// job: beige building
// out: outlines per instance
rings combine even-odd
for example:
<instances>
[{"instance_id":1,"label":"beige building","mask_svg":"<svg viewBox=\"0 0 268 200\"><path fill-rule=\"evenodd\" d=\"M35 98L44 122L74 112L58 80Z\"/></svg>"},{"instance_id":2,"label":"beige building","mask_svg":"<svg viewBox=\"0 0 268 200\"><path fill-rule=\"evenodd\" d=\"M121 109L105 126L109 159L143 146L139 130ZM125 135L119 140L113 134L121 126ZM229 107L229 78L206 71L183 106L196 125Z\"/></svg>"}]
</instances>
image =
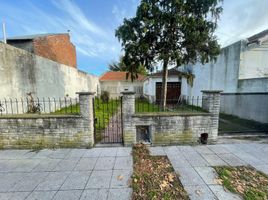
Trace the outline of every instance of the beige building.
<instances>
[{"instance_id":1,"label":"beige building","mask_svg":"<svg viewBox=\"0 0 268 200\"><path fill-rule=\"evenodd\" d=\"M141 75L138 75L138 79L137 79L132 82L130 78L126 79L126 72L112 72L110 71L105 73L99 78L100 83L101 91L107 91L110 93L110 97L112 98L116 98L122 95L120 93L124 91L132 91L136 93L136 97L138 97L142 95L143 93L143 83L145 79L145 76Z\"/></svg>"}]
</instances>

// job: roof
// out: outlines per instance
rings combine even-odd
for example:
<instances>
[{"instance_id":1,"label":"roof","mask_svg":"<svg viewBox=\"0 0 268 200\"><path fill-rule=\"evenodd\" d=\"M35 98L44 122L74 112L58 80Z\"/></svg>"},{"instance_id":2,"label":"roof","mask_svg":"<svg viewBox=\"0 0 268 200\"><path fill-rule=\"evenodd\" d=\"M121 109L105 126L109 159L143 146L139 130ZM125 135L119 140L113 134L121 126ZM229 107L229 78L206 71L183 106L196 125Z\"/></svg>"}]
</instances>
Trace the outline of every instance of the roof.
<instances>
[{"instance_id":1,"label":"roof","mask_svg":"<svg viewBox=\"0 0 268 200\"><path fill-rule=\"evenodd\" d=\"M126 78L127 72L117 72L109 71L107 72L101 76L99 80L102 81L126 81ZM138 74L138 79L133 80L136 81L141 81L145 80L146 77L140 74ZM130 76L128 79L129 80L131 80Z\"/></svg>"},{"instance_id":2,"label":"roof","mask_svg":"<svg viewBox=\"0 0 268 200\"><path fill-rule=\"evenodd\" d=\"M258 40L266 36L268 36L268 29L267 29L263 31L248 38L247 39L249 43L252 43L260 41Z\"/></svg>"},{"instance_id":3,"label":"roof","mask_svg":"<svg viewBox=\"0 0 268 200\"><path fill-rule=\"evenodd\" d=\"M34 40L32 39L43 37L55 35L64 35L69 33L45 33L47 34L42 34L28 35L20 36L10 37L6 39L10 41L11 40Z\"/></svg>"},{"instance_id":4,"label":"roof","mask_svg":"<svg viewBox=\"0 0 268 200\"><path fill-rule=\"evenodd\" d=\"M182 72L174 68L170 69L168 71L168 76L180 76L186 74L185 72ZM162 77L163 73L162 71L158 72L157 72L150 75L150 77Z\"/></svg>"}]
</instances>

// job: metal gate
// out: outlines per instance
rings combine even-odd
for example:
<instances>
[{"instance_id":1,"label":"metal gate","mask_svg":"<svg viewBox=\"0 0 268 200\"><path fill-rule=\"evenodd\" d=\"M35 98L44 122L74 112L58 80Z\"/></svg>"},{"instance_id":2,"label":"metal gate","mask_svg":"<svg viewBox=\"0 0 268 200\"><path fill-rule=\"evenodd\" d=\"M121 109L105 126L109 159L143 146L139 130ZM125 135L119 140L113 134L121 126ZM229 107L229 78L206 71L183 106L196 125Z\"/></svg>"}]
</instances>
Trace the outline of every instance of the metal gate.
<instances>
[{"instance_id":1,"label":"metal gate","mask_svg":"<svg viewBox=\"0 0 268 200\"><path fill-rule=\"evenodd\" d=\"M119 143L123 143L122 128L122 102L121 98L113 99L106 100L98 98L95 98L93 102L94 114L94 130L95 142L98 143L106 144Z\"/></svg>"}]
</instances>

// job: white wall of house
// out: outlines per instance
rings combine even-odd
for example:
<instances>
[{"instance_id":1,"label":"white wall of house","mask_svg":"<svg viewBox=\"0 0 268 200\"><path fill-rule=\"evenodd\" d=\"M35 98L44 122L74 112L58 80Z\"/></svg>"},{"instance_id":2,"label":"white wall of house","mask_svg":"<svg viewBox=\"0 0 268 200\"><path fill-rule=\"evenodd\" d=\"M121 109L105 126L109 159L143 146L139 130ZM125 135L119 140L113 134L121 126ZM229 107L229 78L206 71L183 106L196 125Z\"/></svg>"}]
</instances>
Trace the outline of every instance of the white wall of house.
<instances>
[{"instance_id":1,"label":"white wall of house","mask_svg":"<svg viewBox=\"0 0 268 200\"><path fill-rule=\"evenodd\" d=\"M149 77L144 81L143 88L143 92L147 97L151 101L155 101L156 95L156 83L158 82L162 82L162 77ZM167 82L182 82L182 78L177 76L169 76L167 80Z\"/></svg>"},{"instance_id":2,"label":"white wall of house","mask_svg":"<svg viewBox=\"0 0 268 200\"><path fill-rule=\"evenodd\" d=\"M268 78L268 38L266 42L265 40L261 45L250 45L248 48L246 44L245 43L242 47L241 55L240 58L239 79L243 79L262 78Z\"/></svg>"},{"instance_id":3,"label":"white wall of house","mask_svg":"<svg viewBox=\"0 0 268 200\"><path fill-rule=\"evenodd\" d=\"M143 93L143 81L133 81L135 82L127 81L100 81L101 91L107 91L110 93L110 97L113 98L119 98L117 97L121 96L121 92L126 91L132 91L136 93L136 97L138 97L142 95Z\"/></svg>"}]
</instances>

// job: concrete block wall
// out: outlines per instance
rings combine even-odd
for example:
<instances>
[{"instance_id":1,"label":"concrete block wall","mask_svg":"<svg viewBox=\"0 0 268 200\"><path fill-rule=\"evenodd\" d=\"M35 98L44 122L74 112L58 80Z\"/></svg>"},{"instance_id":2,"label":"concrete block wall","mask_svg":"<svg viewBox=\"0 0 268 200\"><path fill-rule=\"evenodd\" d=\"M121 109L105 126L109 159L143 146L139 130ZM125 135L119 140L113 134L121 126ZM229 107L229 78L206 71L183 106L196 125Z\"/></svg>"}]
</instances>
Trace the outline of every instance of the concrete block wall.
<instances>
[{"instance_id":1,"label":"concrete block wall","mask_svg":"<svg viewBox=\"0 0 268 200\"><path fill-rule=\"evenodd\" d=\"M207 110L207 113L167 113L163 112L157 113L135 113L135 102L134 93L127 92L123 92L122 113L123 111L123 131L124 143L126 146L130 146L138 142L136 139L137 126L148 126L152 145L188 144L199 143L200 134L204 133L208 133L208 142L211 143L215 142L217 140L218 130L218 126L220 103L220 91L203 91L203 109Z\"/></svg>"},{"instance_id":2,"label":"concrete block wall","mask_svg":"<svg viewBox=\"0 0 268 200\"><path fill-rule=\"evenodd\" d=\"M84 93L79 93L79 101L81 113L77 116L71 115L34 115L28 114L22 115L0 116L0 148L15 148L28 149L51 148L91 148L94 144L94 125L92 101L94 94L92 93Z\"/></svg>"},{"instance_id":3,"label":"concrete block wall","mask_svg":"<svg viewBox=\"0 0 268 200\"><path fill-rule=\"evenodd\" d=\"M76 91L90 91L97 92L99 87L99 77L80 71L75 68L38 56L21 49L2 43L0 43L0 99L7 98L17 98L26 97L26 93L32 92L34 98L39 97L50 97L61 98L67 95L72 98L76 97Z\"/></svg>"}]
</instances>

